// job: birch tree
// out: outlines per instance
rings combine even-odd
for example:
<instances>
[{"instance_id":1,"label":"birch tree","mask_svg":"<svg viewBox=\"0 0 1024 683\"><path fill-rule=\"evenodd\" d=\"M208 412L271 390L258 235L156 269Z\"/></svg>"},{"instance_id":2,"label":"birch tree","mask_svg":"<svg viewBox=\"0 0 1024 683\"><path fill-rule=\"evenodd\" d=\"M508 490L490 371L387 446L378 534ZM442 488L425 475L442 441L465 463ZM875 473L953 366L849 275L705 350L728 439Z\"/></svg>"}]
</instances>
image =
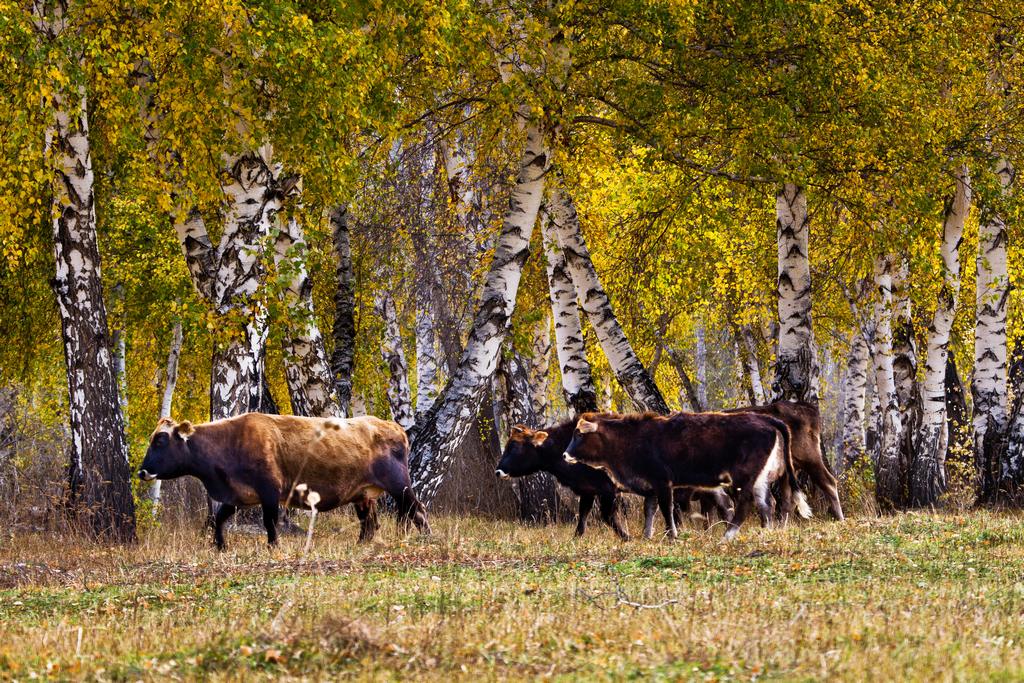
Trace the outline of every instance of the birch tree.
<instances>
[{"instance_id":1,"label":"birch tree","mask_svg":"<svg viewBox=\"0 0 1024 683\"><path fill-rule=\"evenodd\" d=\"M341 415L349 415L351 409L352 383L355 355L355 297L348 207L343 205L333 209L329 215L336 266L337 285L334 298L335 312L332 334L334 343L334 349L331 356L330 366L334 381L334 389Z\"/></svg>"},{"instance_id":2,"label":"birch tree","mask_svg":"<svg viewBox=\"0 0 1024 683\"><path fill-rule=\"evenodd\" d=\"M945 382L948 347L960 285L960 271L959 250L965 222L970 209L971 197L970 179L966 165L956 170L956 190L946 203L941 248L943 282L928 335L924 377L921 390L923 412L910 479L910 501L912 505L925 507L935 505L945 486L945 458L948 440L945 404L946 399Z\"/></svg>"},{"instance_id":3,"label":"birch tree","mask_svg":"<svg viewBox=\"0 0 1024 683\"><path fill-rule=\"evenodd\" d=\"M306 264L308 250L303 230L297 219L292 216L280 227L274 243L275 251L274 257L279 276L284 280L284 299L288 312L283 341L285 372L293 414L301 416L326 417L344 417L335 396L335 384L319 327L316 322L312 298L312 285Z\"/></svg>"},{"instance_id":4,"label":"birch tree","mask_svg":"<svg viewBox=\"0 0 1024 683\"><path fill-rule=\"evenodd\" d=\"M816 403L818 399L819 372L811 316L811 285L808 244L809 224L806 195L803 188L793 183L785 183L776 195L776 206L778 254L778 308L780 325L773 392L774 400L802 400Z\"/></svg>"},{"instance_id":5,"label":"birch tree","mask_svg":"<svg viewBox=\"0 0 1024 683\"><path fill-rule=\"evenodd\" d=\"M89 134L87 101L84 88L70 88L52 82L46 105L45 159L50 176L53 251L56 269L52 284L61 325L68 388L70 428L69 479L70 500L85 529L97 537L123 542L135 541L135 508L131 491L127 441L101 279L97 233L94 176ZM68 23L68 2L36 2L32 4L33 20L41 39L50 45L58 42Z\"/></svg>"},{"instance_id":6,"label":"birch tree","mask_svg":"<svg viewBox=\"0 0 1024 683\"><path fill-rule=\"evenodd\" d=\"M570 196L562 184L553 186L549 195L551 224L557 237L581 305L620 384L638 408L664 414L669 412L668 406L651 377L638 358L617 319L594 266L580 228L577 212Z\"/></svg>"},{"instance_id":7,"label":"birch tree","mask_svg":"<svg viewBox=\"0 0 1024 683\"><path fill-rule=\"evenodd\" d=\"M545 252L549 294L554 324L556 354L560 371L562 388L568 405L575 416L597 410L597 396L587 356L574 287L570 277L563 253L551 223L547 210L543 207L540 214L540 222Z\"/></svg>"},{"instance_id":8,"label":"birch tree","mask_svg":"<svg viewBox=\"0 0 1024 683\"><path fill-rule=\"evenodd\" d=\"M853 336L847 361L847 368L844 385L843 421L839 452L836 469L840 474L855 462L866 450L865 419L865 409L868 381L869 351L864 336L860 331L856 331Z\"/></svg>"},{"instance_id":9,"label":"birch tree","mask_svg":"<svg viewBox=\"0 0 1024 683\"><path fill-rule=\"evenodd\" d=\"M1005 432L1007 423L1007 360L1006 307L1009 291L1006 224L999 211L987 203L982 205L977 261L975 347L975 363L972 387L975 462L980 475L980 492L982 500L993 500L998 492L998 466L995 450L996 438L986 437L990 430L994 436L1000 436ZM996 163L995 172L1004 195L1008 194L1013 177L1013 169L1004 158Z\"/></svg>"},{"instance_id":10,"label":"birch tree","mask_svg":"<svg viewBox=\"0 0 1024 683\"><path fill-rule=\"evenodd\" d=\"M159 418L170 418L173 404L173 399L178 377L178 368L183 340L183 328L179 321L172 330L172 337L164 372L164 383L161 395ZM159 509L162 492L162 483L161 479L156 479L151 483L150 492L150 497L155 510Z\"/></svg>"},{"instance_id":11,"label":"birch tree","mask_svg":"<svg viewBox=\"0 0 1024 683\"><path fill-rule=\"evenodd\" d=\"M419 498L427 505L433 500L453 459L455 451L465 437L473 418L479 409L483 391L496 367L500 350L515 306L515 298L544 189L544 178L548 168L549 156L542 130L532 121L526 125L526 141L516 182L511 194L509 209L505 218L467 343L457 368L440 396L422 420L417 422L410 460L414 484Z\"/></svg>"},{"instance_id":12,"label":"birch tree","mask_svg":"<svg viewBox=\"0 0 1024 683\"><path fill-rule=\"evenodd\" d=\"M875 468L876 496L880 505L885 509L892 509L901 505L903 501L903 469L900 449L902 432L901 416L895 383L892 349L892 258L887 255L875 258L873 275L876 291L873 328L870 339L876 394L881 412L880 445Z\"/></svg>"},{"instance_id":13,"label":"birch tree","mask_svg":"<svg viewBox=\"0 0 1024 683\"><path fill-rule=\"evenodd\" d=\"M408 371L394 299L388 292L383 292L377 297L376 304L377 313L384 323L384 335L381 351L383 359L388 368L388 386L387 395L392 418L406 430L411 429L414 423L411 394L408 378Z\"/></svg>"}]
</instances>

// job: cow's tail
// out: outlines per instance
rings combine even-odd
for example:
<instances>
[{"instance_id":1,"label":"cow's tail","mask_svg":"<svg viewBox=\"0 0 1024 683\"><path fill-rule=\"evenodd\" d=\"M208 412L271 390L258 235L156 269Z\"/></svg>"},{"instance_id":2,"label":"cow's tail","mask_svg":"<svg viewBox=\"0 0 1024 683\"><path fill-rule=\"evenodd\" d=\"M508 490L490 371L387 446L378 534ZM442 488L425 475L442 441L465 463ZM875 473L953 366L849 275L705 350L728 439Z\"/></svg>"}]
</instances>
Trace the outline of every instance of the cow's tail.
<instances>
[{"instance_id":1,"label":"cow's tail","mask_svg":"<svg viewBox=\"0 0 1024 683\"><path fill-rule=\"evenodd\" d=\"M783 455L786 471L786 475L795 503L796 514L803 519L810 519L812 515L812 510L803 491L800 486L793 463L791 448L791 431L786 423L776 418L771 418L772 422L783 441Z\"/></svg>"}]
</instances>

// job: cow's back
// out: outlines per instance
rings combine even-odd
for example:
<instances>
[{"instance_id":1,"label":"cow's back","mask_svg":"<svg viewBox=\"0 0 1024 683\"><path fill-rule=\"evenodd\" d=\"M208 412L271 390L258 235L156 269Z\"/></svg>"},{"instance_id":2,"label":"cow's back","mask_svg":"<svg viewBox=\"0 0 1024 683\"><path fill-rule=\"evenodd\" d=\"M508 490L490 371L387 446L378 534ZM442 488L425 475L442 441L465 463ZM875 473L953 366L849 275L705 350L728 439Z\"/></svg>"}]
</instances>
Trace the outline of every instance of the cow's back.
<instances>
[{"instance_id":1,"label":"cow's back","mask_svg":"<svg viewBox=\"0 0 1024 683\"><path fill-rule=\"evenodd\" d=\"M774 416L786 423L792 434L791 452L794 463L797 467L816 465L824 462L820 446L820 412L814 405L804 402L778 401L765 406L755 406L735 410L740 411Z\"/></svg>"}]
</instances>

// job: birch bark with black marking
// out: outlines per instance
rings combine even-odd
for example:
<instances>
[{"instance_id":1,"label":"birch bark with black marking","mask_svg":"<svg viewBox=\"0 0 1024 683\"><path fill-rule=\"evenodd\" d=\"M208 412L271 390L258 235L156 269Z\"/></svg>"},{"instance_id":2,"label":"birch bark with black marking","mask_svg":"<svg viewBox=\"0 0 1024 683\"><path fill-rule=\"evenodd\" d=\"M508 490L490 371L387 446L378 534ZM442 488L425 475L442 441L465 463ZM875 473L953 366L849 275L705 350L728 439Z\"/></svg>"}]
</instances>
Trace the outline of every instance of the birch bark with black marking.
<instances>
[{"instance_id":1,"label":"birch bark with black marking","mask_svg":"<svg viewBox=\"0 0 1024 683\"><path fill-rule=\"evenodd\" d=\"M546 207L541 207L540 222L546 258L549 294L554 322L556 354L560 371L562 386L566 402L575 416L598 410L597 396L586 351L574 287L557 237L554 233Z\"/></svg>"},{"instance_id":2,"label":"birch bark with black marking","mask_svg":"<svg viewBox=\"0 0 1024 683\"><path fill-rule=\"evenodd\" d=\"M413 426L414 422L411 394L408 376L408 370L395 303L391 295L384 291L378 297L375 305L377 313L384 322L384 333L381 351L383 360L388 367L388 383L387 396L393 420L407 430Z\"/></svg>"},{"instance_id":3,"label":"birch bark with black marking","mask_svg":"<svg viewBox=\"0 0 1024 683\"><path fill-rule=\"evenodd\" d=\"M616 318L610 301L600 281L581 231L577 213L573 201L562 184L553 186L549 195L551 224L560 244L576 293L616 377L638 409L666 414L670 410L660 391L640 361Z\"/></svg>"},{"instance_id":4,"label":"birch bark with black marking","mask_svg":"<svg viewBox=\"0 0 1024 683\"><path fill-rule=\"evenodd\" d=\"M889 255L875 258L874 269L874 280L876 291L874 307L874 323L870 343L875 385L881 415L879 452L875 462L876 497L881 507L891 509L899 507L903 501L902 488L903 472L901 453L902 423L895 382L892 347L892 259Z\"/></svg>"},{"instance_id":5,"label":"birch bark with black marking","mask_svg":"<svg viewBox=\"0 0 1024 683\"><path fill-rule=\"evenodd\" d=\"M529 253L529 245L543 193L549 155L542 132L535 123L530 123L516 183L511 192L509 209L496 245L493 261L486 277L480 303L460 362L444 390L426 415L417 422L410 459L416 493L424 504L429 504L437 493L450 467L456 450L465 438L474 418L479 410L483 394L496 367L501 346L506 336L513 311L524 264Z\"/></svg>"},{"instance_id":6,"label":"birch bark with black marking","mask_svg":"<svg viewBox=\"0 0 1024 683\"><path fill-rule=\"evenodd\" d=\"M173 329L171 342L164 373L164 385L161 393L160 412L160 418L170 418L178 375L178 368L183 340L183 332L182 325L178 321ZM156 479L151 483L150 498L155 509L159 508L161 502L162 488L162 480Z\"/></svg>"},{"instance_id":7,"label":"birch bark with black marking","mask_svg":"<svg viewBox=\"0 0 1024 683\"><path fill-rule=\"evenodd\" d=\"M847 369L844 386L844 404L843 411L844 417L837 469L840 474L856 461L866 450L865 413L868 379L869 352L867 344L862 333L856 332L853 336L847 362Z\"/></svg>"},{"instance_id":8,"label":"birch bark with black marking","mask_svg":"<svg viewBox=\"0 0 1024 683\"><path fill-rule=\"evenodd\" d=\"M87 106L84 90L72 95L58 85L47 102L46 161L52 174L52 237L56 270L52 285L60 318L68 386L70 428L69 481L70 501L84 528L97 537L122 542L135 541L135 508L131 490L127 442L102 285L97 234L94 177L90 146ZM32 7L34 23L42 41L56 42L67 23L68 3L35 2Z\"/></svg>"},{"instance_id":9,"label":"birch bark with black marking","mask_svg":"<svg viewBox=\"0 0 1024 683\"><path fill-rule=\"evenodd\" d=\"M946 399L945 378L948 348L960 286L959 248L962 240L964 225L970 209L971 197L970 179L966 165L957 169L955 193L946 202L941 249L943 282L937 300L935 312L928 333L924 378L921 389L922 405L922 417L910 479L910 504L922 507L934 506L945 487L945 459L948 442L945 403Z\"/></svg>"},{"instance_id":10,"label":"birch bark with black marking","mask_svg":"<svg viewBox=\"0 0 1024 683\"><path fill-rule=\"evenodd\" d=\"M990 447L986 448L986 435L989 429L1000 435L1006 430L1008 417L1007 338L1006 330L1009 284L1006 223L1000 213L992 207L984 205L979 226L979 240L977 260L975 349L975 365L972 385L975 464L978 468L982 500L992 500L997 496L1000 476L996 453L992 446L997 440L989 438ZM1014 170L1005 159L999 159L995 168L1004 196L1009 193Z\"/></svg>"},{"instance_id":11,"label":"birch bark with black marking","mask_svg":"<svg viewBox=\"0 0 1024 683\"><path fill-rule=\"evenodd\" d=\"M818 403L819 371L811 317L812 299L808 244L809 224L806 195L802 187L786 182L776 195L778 261L778 292L779 332L775 374L772 388L774 400L801 400Z\"/></svg>"},{"instance_id":12,"label":"birch bark with black marking","mask_svg":"<svg viewBox=\"0 0 1024 683\"><path fill-rule=\"evenodd\" d=\"M330 362L331 371L334 379L334 390L342 414L347 415L351 412L352 380L355 358L355 303L354 280L348 210L346 206L340 206L333 209L330 215L330 221L336 265L337 286L334 297L335 313L332 333L334 346Z\"/></svg>"},{"instance_id":13,"label":"birch bark with black marking","mask_svg":"<svg viewBox=\"0 0 1024 683\"><path fill-rule=\"evenodd\" d=\"M279 275L285 279L284 302L289 310L283 341L285 372L293 415L313 417L344 417L334 393L335 384L322 335L316 321L312 298L312 285L306 264L308 251L303 229L295 218L290 218L279 229L275 242L275 262Z\"/></svg>"}]
</instances>

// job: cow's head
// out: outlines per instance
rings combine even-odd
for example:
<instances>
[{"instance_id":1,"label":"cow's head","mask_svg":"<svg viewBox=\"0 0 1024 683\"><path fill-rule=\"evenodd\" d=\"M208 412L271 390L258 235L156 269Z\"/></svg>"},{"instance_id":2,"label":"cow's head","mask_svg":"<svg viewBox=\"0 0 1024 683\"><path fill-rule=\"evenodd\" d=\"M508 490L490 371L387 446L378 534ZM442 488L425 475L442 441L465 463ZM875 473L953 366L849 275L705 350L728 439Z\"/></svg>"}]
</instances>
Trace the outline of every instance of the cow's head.
<instances>
[{"instance_id":1,"label":"cow's head","mask_svg":"<svg viewBox=\"0 0 1024 683\"><path fill-rule=\"evenodd\" d=\"M539 450L548 438L547 432L533 430L522 425L517 425L512 428L508 441L496 470L496 475L501 478L528 476L540 470L542 461Z\"/></svg>"},{"instance_id":2,"label":"cow's head","mask_svg":"<svg viewBox=\"0 0 1024 683\"><path fill-rule=\"evenodd\" d=\"M598 416L592 413L586 413L579 418L571 440L563 455L564 459L570 463L581 463L597 467L602 464L599 457L603 450L601 445L604 438L601 432Z\"/></svg>"},{"instance_id":3,"label":"cow's head","mask_svg":"<svg viewBox=\"0 0 1024 683\"><path fill-rule=\"evenodd\" d=\"M157 479L170 479L184 475L186 466L192 460L186 440L196 431L190 422L176 423L169 418L161 418L152 436L148 450L138 473L139 478L147 481Z\"/></svg>"}]
</instances>

